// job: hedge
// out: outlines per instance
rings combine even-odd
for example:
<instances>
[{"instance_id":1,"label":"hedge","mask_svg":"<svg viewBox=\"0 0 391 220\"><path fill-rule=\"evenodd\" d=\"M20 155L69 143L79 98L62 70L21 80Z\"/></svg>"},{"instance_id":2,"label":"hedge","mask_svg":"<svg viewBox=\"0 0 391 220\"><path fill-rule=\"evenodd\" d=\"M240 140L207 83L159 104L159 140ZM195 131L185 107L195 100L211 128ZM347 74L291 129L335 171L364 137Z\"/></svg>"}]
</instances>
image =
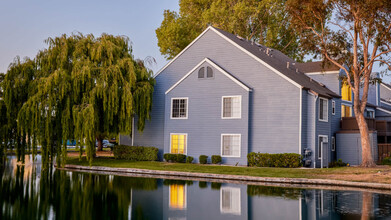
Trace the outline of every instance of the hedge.
<instances>
[{"instance_id":1,"label":"hedge","mask_svg":"<svg viewBox=\"0 0 391 220\"><path fill-rule=\"evenodd\" d=\"M382 165L391 165L391 157L387 157L382 160Z\"/></svg>"},{"instance_id":2,"label":"hedge","mask_svg":"<svg viewBox=\"0 0 391 220\"><path fill-rule=\"evenodd\" d=\"M213 164L216 164L221 163L222 159L223 158L219 155L212 155L211 159Z\"/></svg>"},{"instance_id":3,"label":"hedge","mask_svg":"<svg viewBox=\"0 0 391 220\"><path fill-rule=\"evenodd\" d=\"M182 154L175 154L167 153L163 155L163 156L166 161L166 162L170 162L185 163L186 159L186 155Z\"/></svg>"},{"instance_id":4,"label":"hedge","mask_svg":"<svg viewBox=\"0 0 391 220\"><path fill-rule=\"evenodd\" d=\"M300 167L302 166L302 156L299 154L292 153L272 154L264 153L260 153L250 152L247 157L249 166L256 167L283 167L287 168L287 167L291 168Z\"/></svg>"},{"instance_id":5,"label":"hedge","mask_svg":"<svg viewBox=\"0 0 391 220\"><path fill-rule=\"evenodd\" d=\"M194 159L193 157L189 156L187 156L186 161L186 163L192 163Z\"/></svg>"},{"instance_id":6,"label":"hedge","mask_svg":"<svg viewBox=\"0 0 391 220\"><path fill-rule=\"evenodd\" d=\"M122 159L134 161L157 161L158 159L158 148L154 147L135 146L131 146L119 145L114 147L113 151L115 159Z\"/></svg>"},{"instance_id":7,"label":"hedge","mask_svg":"<svg viewBox=\"0 0 391 220\"><path fill-rule=\"evenodd\" d=\"M199 163L202 164L207 164L207 160L208 156L204 155L200 155L199 158Z\"/></svg>"}]
</instances>

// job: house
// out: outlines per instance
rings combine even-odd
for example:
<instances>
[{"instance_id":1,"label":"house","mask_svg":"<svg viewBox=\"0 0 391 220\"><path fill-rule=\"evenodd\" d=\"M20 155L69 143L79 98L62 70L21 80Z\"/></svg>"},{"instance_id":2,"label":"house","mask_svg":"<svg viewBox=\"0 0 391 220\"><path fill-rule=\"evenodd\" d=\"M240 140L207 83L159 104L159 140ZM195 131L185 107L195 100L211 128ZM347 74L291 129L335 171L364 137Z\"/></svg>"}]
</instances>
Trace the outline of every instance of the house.
<instances>
[{"instance_id":1,"label":"house","mask_svg":"<svg viewBox=\"0 0 391 220\"><path fill-rule=\"evenodd\" d=\"M312 167L325 167L331 161L336 159L336 135L340 128L341 117L353 116L352 109L352 95L349 88L341 88L338 76L341 72L334 66L322 67L320 63L297 63L279 51L258 44L210 26L179 54L158 72L154 76L156 81L151 116L152 120L147 122L143 132L135 131L130 139L120 143L143 146L154 146L160 149L160 159L164 153L179 153L194 157L197 163L199 155L221 155L225 164L247 165L247 153L252 152L275 153L298 153L305 157L306 164ZM374 108L369 107L368 111L374 112ZM378 94L378 84L374 93Z\"/></svg>"}]
</instances>

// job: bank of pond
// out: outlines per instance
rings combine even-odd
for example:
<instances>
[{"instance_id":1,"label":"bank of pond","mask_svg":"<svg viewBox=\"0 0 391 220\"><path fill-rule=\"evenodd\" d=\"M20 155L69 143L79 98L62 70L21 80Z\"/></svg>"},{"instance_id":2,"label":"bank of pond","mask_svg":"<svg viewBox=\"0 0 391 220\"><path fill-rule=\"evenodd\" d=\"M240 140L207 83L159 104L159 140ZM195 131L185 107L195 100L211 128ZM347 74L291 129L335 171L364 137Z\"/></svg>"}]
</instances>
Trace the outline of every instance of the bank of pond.
<instances>
[{"instance_id":1,"label":"bank of pond","mask_svg":"<svg viewBox=\"0 0 391 220\"><path fill-rule=\"evenodd\" d=\"M0 170L0 219L227 219L364 219L391 219L391 195L364 191L349 191L303 188L283 187L183 180L117 176L59 170L50 165L48 169L43 169L39 161L33 162L28 155L24 166L17 165L15 157L11 156Z\"/></svg>"}]
</instances>

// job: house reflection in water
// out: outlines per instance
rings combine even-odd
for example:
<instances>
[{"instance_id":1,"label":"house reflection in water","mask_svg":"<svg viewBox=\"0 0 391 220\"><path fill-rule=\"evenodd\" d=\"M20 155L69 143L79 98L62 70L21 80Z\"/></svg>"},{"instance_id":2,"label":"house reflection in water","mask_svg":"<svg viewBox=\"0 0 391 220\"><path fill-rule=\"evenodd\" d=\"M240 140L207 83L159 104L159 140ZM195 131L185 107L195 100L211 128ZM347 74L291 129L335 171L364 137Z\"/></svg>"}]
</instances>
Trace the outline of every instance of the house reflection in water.
<instances>
[{"instance_id":1,"label":"house reflection in water","mask_svg":"<svg viewBox=\"0 0 391 220\"><path fill-rule=\"evenodd\" d=\"M132 218L157 219L222 219L226 220L233 219L345 219L355 219L360 217L364 203L368 203L369 207L368 216L385 216L390 217L391 213L385 213L385 210L389 210L391 204L382 202L382 199L390 199L390 195L370 194L370 201L362 201L363 193L356 191L335 191L312 189L304 189L246 185L240 185L224 183L214 183L171 180L158 180L158 186L155 191L133 190L132 207Z\"/></svg>"}]
</instances>

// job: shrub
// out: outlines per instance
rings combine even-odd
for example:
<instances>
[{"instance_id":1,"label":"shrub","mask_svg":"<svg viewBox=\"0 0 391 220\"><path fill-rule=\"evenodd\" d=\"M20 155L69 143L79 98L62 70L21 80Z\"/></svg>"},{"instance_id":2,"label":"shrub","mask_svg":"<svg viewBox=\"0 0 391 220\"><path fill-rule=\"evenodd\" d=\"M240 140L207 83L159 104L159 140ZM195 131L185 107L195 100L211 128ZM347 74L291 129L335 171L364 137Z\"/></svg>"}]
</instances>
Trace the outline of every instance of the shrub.
<instances>
[{"instance_id":1,"label":"shrub","mask_svg":"<svg viewBox=\"0 0 391 220\"><path fill-rule=\"evenodd\" d=\"M339 167L343 167L348 165L341 160L343 159L338 159L338 161L334 161L330 162L328 166L330 167L328 168Z\"/></svg>"},{"instance_id":2,"label":"shrub","mask_svg":"<svg viewBox=\"0 0 391 220\"><path fill-rule=\"evenodd\" d=\"M194 159L193 157L189 156L187 156L186 161L186 163L192 163Z\"/></svg>"},{"instance_id":3,"label":"shrub","mask_svg":"<svg viewBox=\"0 0 391 220\"><path fill-rule=\"evenodd\" d=\"M180 154L175 154L167 153L163 155L163 159L164 158L166 162L171 162L184 163L186 159L186 155Z\"/></svg>"},{"instance_id":4,"label":"shrub","mask_svg":"<svg viewBox=\"0 0 391 220\"><path fill-rule=\"evenodd\" d=\"M223 158L219 155L212 155L211 159L213 164L216 164L221 163L222 159Z\"/></svg>"},{"instance_id":5,"label":"shrub","mask_svg":"<svg viewBox=\"0 0 391 220\"><path fill-rule=\"evenodd\" d=\"M200 155L199 158L199 163L202 164L207 164L207 162L208 156L204 155Z\"/></svg>"},{"instance_id":6,"label":"shrub","mask_svg":"<svg viewBox=\"0 0 391 220\"><path fill-rule=\"evenodd\" d=\"M247 157L249 166L256 167L287 167L291 168L300 167L302 166L302 156L299 154L292 153L272 154L264 153L260 153L250 152Z\"/></svg>"},{"instance_id":7,"label":"shrub","mask_svg":"<svg viewBox=\"0 0 391 220\"><path fill-rule=\"evenodd\" d=\"M122 159L134 161L154 161L158 160L158 148L153 147L133 146L132 146L119 145L114 147L113 151L115 159Z\"/></svg>"},{"instance_id":8,"label":"shrub","mask_svg":"<svg viewBox=\"0 0 391 220\"><path fill-rule=\"evenodd\" d=\"M208 184L207 186L207 182L201 181L199 183L199 188L207 188Z\"/></svg>"},{"instance_id":9,"label":"shrub","mask_svg":"<svg viewBox=\"0 0 391 220\"><path fill-rule=\"evenodd\" d=\"M220 190L220 189L222 185L221 183L216 182L212 182L211 185L211 189L216 190Z\"/></svg>"},{"instance_id":10,"label":"shrub","mask_svg":"<svg viewBox=\"0 0 391 220\"><path fill-rule=\"evenodd\" d=\"M382 165L391 165L391 157L385 157L382 161Z\"/></svg>"}]
</instances>

